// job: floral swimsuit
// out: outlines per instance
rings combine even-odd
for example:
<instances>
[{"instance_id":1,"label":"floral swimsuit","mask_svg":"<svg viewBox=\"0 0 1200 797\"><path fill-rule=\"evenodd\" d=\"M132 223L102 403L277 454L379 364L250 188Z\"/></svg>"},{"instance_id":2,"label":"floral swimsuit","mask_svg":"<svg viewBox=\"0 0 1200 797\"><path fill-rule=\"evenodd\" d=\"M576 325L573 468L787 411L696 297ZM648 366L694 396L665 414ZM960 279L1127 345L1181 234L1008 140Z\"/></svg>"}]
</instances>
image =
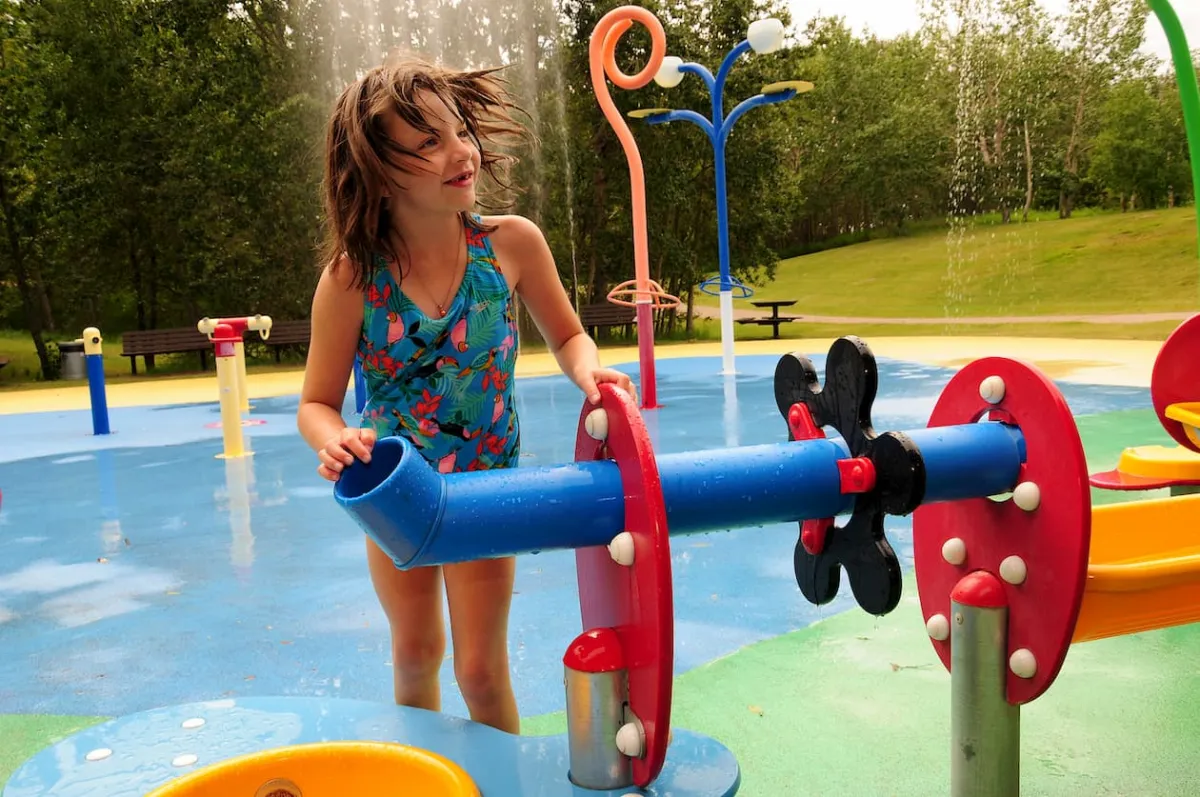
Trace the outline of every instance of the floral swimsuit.
<instances>
[{"instance_id":1,"label":"floral swimsuit","mask_svg":"<svg viewBox=\"0 0 1200 797\"><path fill-rule=\"evenodd\" d=\"M360 425L372 428L379 437L398 435L406 439L442 473L517 466L520 443L513 388L518 332L510 290L497 262L486 233L466 227L468 259L462 283L444 318L429 318L401 291L383 257L376 257L374 281L364 293L364 318L358 351L368 392Z\"/></svg>"}]
</instances>

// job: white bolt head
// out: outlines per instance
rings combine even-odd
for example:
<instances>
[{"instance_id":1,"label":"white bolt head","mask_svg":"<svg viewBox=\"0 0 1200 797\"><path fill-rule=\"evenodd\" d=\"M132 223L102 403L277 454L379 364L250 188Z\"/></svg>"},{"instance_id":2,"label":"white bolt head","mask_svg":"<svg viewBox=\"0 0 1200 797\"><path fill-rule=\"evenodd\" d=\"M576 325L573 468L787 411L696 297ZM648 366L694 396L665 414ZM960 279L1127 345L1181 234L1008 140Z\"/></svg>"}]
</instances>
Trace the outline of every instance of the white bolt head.
<instances>
[{"instance_id":1,"label":"white bolt head","mask_svg":"<svg viewBox=\"0 0 1200 797\"><path fill-rule=\"evenodd\" d=\"M196 729L201 727L207 722L202 718L191 718L182 722L181 727L185 729Z\"/></svg>"},{"instance_id":2,"label":"white bolt head","mask_svg":"<svg viewBox=\"0 0 1200 797\"><path fill-rule=\"evenodd\" d=\"M1010 656L1009 665L1012 672L1019 677L1025 679L1029 679L1034 677L1037 671L1037 664L1034 655L1030 650L1022 648L1017 650Z\"/></svg>"},{"instance_id":3,"label":"white bolt head","mask_svg":"<svg viewBox=\"0 0 1200 797\"><path fill-rule=\"evenodd\" d=\"M942 614L936 614L929 618L926 624L927 631L930 637L937 641L944 641L950 637L950 629L949 622L946 616Z\"/></svg>"},{"instance_id":4,"label":"white bolt head","mask_svg":"<svg viewBox=\"0 0 1200 797\"><path fill-rule=\"evenodd\" d=\"M944 543L942 550L943 557L950 565L959 566L965 562L967 554L966 543L960 538L951 538Z\"/></svg>"},{"instance_id":5,"label":"white bolt head","mask_svg":"<svg viewBox=\"0 0 1200 797\"><path fill-rule=\"evenodd\" d=\"M175 757L172 761L172 766L179 767L184 767L194 765L198 760L198 756L194 754L183 754Z\"/></svg>"},{"instance_id":6,"label":"white bolt head","mask_svg":"<svg viewBox=\"0 0 1200 797\"><path fill-rule=\"evenodd\" d=\"M585 419L585 431L594 439L600 441L606 440L608 435L608 423L607 412L601 407L590 412Z\"/></svg>"},{"instance_id":7,"label":"white bolt head","mask_svg":"<svg viewBox=\"0 0 1200 797\"><path fill-rule=\"evenodd\" d=\"M643 753L644 741L642 734L637 725L633 723L626 723L619 728L616 735L616 744L620 752L627 757L634 758L640 757Z\"/></svg>"},{"instance_id":8,"label":"white bolt head","mask_svg":"<svg viewBox=\"0 0 1200 797\"><path fill-rule=\"evenodd\" d=\"M655 83L663 88L673 88L681 82L686 75L680 68L684 62L680 57L674 56L665 56L661 64L654 77Z\"/></svg>"},{"instance_id":9,"label":"white bolt head","mask_svg":"<svg viewBox=\"0 0 1200 797\"><path fill-rule=\"evenodd\" d=\"M113 751L107 748L100 748L91 751L86 754L85 759L90 762L100 761L108 758L112 755Z\"/></svg>"},{"instance_id":10,"label":"white bolt head","mask_svg":"<svg viewBox=\"0 0 1200 797\"><path fill-rule=\"evenodd\" d=\"M1024 511L1031 512L1037 509L1040 504L1040 489L1036 483L1030 482L1022 482L1014 489L1012 497L1014 503Z\"/></svg>"},{"instance_id":11,"label":"white bolt head","mask_svg":"<svg viewBox=\"0 0 1200 797\"><path fill-rule=\"evenodd\" d=\"M772 18L753 21L748 28L747 38L752 48L756 53L763 54L774 52L782 48L784 39L784 26L780 20Z\"/></svg>"},{"instance_id":12,"label":"white bolt head","mask_svg":"<svg viewBox=\"0 0 1200 797\"><path fill-rule=\"evenodd\" d=\"M1021 557L1013 555L1006 558L1001 562L999 572L1002 579L1008 583L1014 585L1020 585L1026 580L1027 574L1027 565Z\"/></svg>"},{"instance_id":13,"label":"white bolt head","mask_svg":"<svg viewBox=\"0 0 1200 797\"><path fill-rule=\"evenodd\" d=\"M981 398L992 404L997 404L1002 401L1005 396L1006 390L1006 386L1002 378L998 376L990 376L983 380L980 385L979 391Z\"/></svg>"},{"instance_id":14,"label":"white bolt head","mask_svg":"<svg viewBox=\"0 0 1200 797\"><path fill-rule=\"evenodd\" d=\"M634 539L630 532L625 531L615 536L608 546L609 553L615 562L623 566L631 566L634 562L635 556Z\"/></svg>"}]
</instances>

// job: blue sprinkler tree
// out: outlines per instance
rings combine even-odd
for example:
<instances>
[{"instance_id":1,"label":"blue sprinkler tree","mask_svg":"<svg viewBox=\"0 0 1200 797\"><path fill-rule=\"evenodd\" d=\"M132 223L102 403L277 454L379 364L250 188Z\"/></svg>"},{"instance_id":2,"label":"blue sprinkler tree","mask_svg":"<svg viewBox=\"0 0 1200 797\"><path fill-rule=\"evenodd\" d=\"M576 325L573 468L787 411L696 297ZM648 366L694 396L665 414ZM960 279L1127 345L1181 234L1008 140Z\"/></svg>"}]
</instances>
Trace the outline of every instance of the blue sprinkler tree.
<instances>
[{"instance_id":1,"label":"blue sprinkler tree","mask_svg":"<svg viewBox=\"0 0 1200 797\"><path fill-rule=\"evenodd\" d=\"M735 122L752 108L786 101L813 88L813 84L805 81L786 81L764 86L759 93L739 103L726 118L724 114L724 83L735 61L751 50L759 54L775 52L783 47L784 27L780 20L770 18L754 21L748 28L747 37L727 54L715 77L701 64L686 62L675 56L666 56L654 79L659 86L666 88L677 86L688 72L699 76L708 88L712 103L712 120L692 110L644 109L633 111L629 115L654 125L684 120L695 123L705 132L714 149L720 275L718 281L719 287L723 364L722 373L734 374L732 301L734 288L738 289L740 298L748 298L753 292L730 274L725 154L725 145ZM712 280L707 280L700 285L701 290L711 295Z\"/></svg>"}]
</instances>

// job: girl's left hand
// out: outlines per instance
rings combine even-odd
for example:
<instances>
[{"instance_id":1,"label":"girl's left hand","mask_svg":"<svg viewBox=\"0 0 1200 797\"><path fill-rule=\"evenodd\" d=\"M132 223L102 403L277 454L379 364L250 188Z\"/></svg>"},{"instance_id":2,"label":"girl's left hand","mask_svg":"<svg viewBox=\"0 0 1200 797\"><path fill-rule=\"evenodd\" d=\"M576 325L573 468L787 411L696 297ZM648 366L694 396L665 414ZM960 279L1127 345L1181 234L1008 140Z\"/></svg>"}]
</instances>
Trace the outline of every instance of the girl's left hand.
<instances>
[{"instance_id":1,"label":"girl's left hand","mask_svg":"<svg viewBox=\"0 0 1200 797\"><path fill-rule=\"evenodd\" d=\"M592 404L598 404L600 400L600 394L597 386L602 383L612 383L629 393L636 404L637 398L636 389L628 375L612 369L602 368L587 372L580 381L579 385Z\"/></svg>"}]
</instances>

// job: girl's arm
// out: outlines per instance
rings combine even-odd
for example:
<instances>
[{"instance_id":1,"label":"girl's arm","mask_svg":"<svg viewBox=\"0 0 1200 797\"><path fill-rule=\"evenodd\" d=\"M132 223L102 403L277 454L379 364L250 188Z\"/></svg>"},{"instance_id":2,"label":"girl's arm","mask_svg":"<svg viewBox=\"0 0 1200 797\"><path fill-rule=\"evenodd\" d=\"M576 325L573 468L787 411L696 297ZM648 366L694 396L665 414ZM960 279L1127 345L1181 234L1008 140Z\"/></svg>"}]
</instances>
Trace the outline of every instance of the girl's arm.
<instances>
[{"instance_id":1,"label":"girl's arm","mask_svg":"<svg viewBox=\"0 0 1200 797\"><path fill-rule=\"evenodd\" d=\"M561 370L595 403L600 400L597 383L612 382L634 395L635 391L628 375L602 367L595 342L585 331L566 293L547 243L541 231L532 221L520 216L506 216L490 219L498 227L492 238L494 247L506 273L515 271L516 289L554 355Z\"/></svg>"},{"instance_id":2,"label":"girl's arm","mask_svg":"<svg viewBox=\"0 0 1200 797\"><path fill-rule=\"evenodd\" d=\"M375 435L370 430L348 429L341 412L352 369L363 317L362 292L354 285L351 269L343 268L335 274L327 267L318 282L312 305L310 342L297 418L299 432L318 455L320 462L319 472L326 478L335 478L342 468L353 463L355 455L368 462Z\"/></svg>"}]
</instances>

